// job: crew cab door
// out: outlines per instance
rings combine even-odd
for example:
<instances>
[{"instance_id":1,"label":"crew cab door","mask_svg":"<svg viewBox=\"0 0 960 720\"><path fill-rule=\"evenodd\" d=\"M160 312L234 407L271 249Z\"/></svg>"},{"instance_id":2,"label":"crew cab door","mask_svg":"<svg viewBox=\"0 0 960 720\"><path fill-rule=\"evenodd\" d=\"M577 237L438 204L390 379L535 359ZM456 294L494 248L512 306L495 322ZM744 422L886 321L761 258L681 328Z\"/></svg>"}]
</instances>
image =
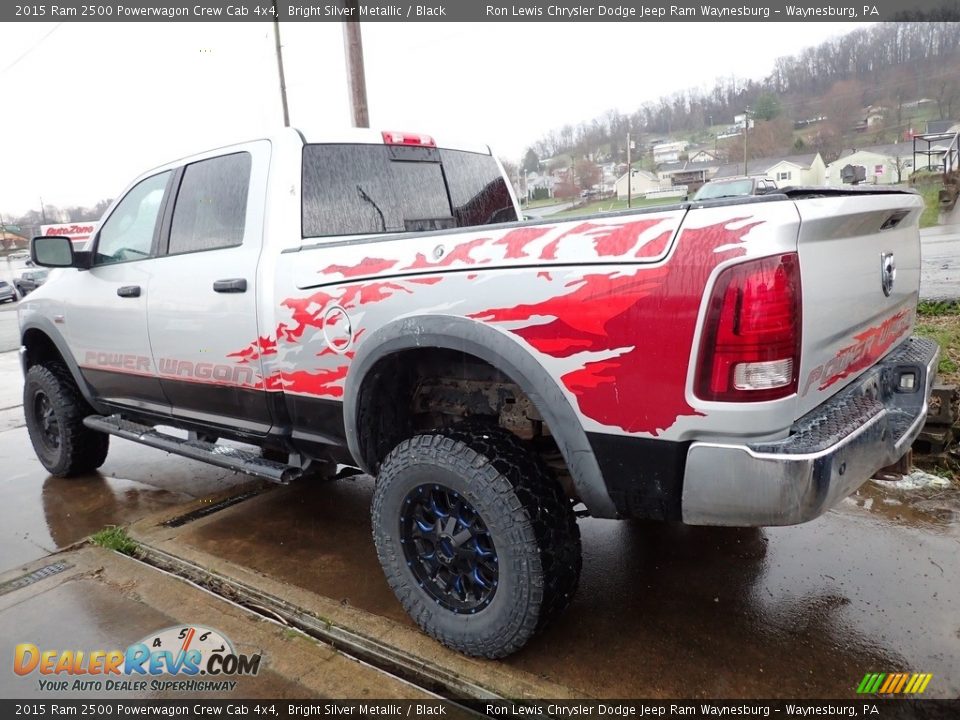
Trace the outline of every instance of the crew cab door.
<instances>
[{"instance_id":1,"label":"crew cab door","mask_svg":"<svg viewBox=\"0 0 960 720\"><path fill-rule=\"evenodd\" d=\"M228 428L245 435L262 436L268 432L272 424L259 353L240 352L259 339L258 319L258 267L263 237L263 212L270 153L270 142L263 141L235 147L191 162L177 170L162 226L159 256L156 260L146 309L154 362L158 369L161 385L175 417Z\"/></svg>"},{"instance_id":2,"label":"crew cab door","mask_svg":"<svg viewBox=\"0 0 960 720\"><path fill-rule=\"evenodd\" d=\"M146 178L134 185L114 207L92 240L93 264L89 270L65 272L58 281L59 293L65 299L62 318L55 318L55 322L60 323L84 378L102 400L112 404L137 408L168 415L169 408L153 363L147 326L147 297L156 254L162 208L173 177L173 172L165 171Z\"/></svg>"}]
</instances>

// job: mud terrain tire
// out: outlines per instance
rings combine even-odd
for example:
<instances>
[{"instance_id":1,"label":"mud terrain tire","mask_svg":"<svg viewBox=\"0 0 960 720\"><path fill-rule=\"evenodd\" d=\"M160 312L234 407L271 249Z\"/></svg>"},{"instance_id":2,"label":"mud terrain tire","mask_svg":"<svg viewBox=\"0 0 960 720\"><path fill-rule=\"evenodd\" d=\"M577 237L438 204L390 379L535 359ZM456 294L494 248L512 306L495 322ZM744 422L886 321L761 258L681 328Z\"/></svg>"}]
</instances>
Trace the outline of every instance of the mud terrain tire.
<instances>
[{"instance_id":1,"label":"mud terrain tire","mask_svg":"<svg viewBox=\"0 0 960 720\"><path fill-rule=\"evenodd\" d=\"M499 659L517 651L568 605L576 589L581 569L580 534L571 504L544 464L519 438L500 428L465 427L439 430L404 440L383 460L372 503L372 528L378 555L389 584L407 612L423 630L443 644L468 655ZM454 575L456 559L445 569L433 557L448 557L472 543L480 553L471 572ZM436 544L411 535L411 517L432 540L442 536L430 526L445 527L446 534ZM484 599L462 602L458 593L465 584ZM468 518L471 537L458 548L451 548L453 539L464 536ZM439 567L438 580L431 579L431 571Z\"/></svg>"},{"instance_id":2,"label":"mud terrain tire","mask_svg":"<svg viewBox=\"0 0 960 720\"><path fill-rule=\"evenodd\" d=\"M52 476L65 477L90 472L100 467L105 461L109 448L109 436L92 430L83 425L83 418L95 412L82 396L67 368L58 362L44 365L34 365L27 372L24 388L23 403L28 432L35 451L41 463Z\"/></svg>"}]
</instances>

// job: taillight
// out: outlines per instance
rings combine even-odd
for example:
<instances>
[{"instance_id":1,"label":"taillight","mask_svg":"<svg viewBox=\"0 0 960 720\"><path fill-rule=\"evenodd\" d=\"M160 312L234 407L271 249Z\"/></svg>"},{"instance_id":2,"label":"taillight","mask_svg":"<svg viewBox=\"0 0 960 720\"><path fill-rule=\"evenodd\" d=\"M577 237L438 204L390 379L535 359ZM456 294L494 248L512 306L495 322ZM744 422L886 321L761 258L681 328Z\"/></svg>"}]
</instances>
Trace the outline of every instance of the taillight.
<instances>
[{"instance_id":1,"label":"taillight","mask_svg":"<svg viewBox=\"0 0 960 720\"><path fill-rule=\"evenodd\" d=\"M696 379L696 395L704 400L746 402L778 399L797 392L801 341L801 294L799 260L796 252L746 262L725 269L718 277L711 294L701 341Z\"/></svg>"},{"instance_id":2,"label":"taillight","mask_svg":"<svg viewBox=\"0 0 960 720\"><path fill-rule=\"evenodd\" d=\"M436 144L434 140L431 136L420 134L390 131L382 131L383 143L390 145L403 145L435 148Z\"/></svg>"}]
</instances>

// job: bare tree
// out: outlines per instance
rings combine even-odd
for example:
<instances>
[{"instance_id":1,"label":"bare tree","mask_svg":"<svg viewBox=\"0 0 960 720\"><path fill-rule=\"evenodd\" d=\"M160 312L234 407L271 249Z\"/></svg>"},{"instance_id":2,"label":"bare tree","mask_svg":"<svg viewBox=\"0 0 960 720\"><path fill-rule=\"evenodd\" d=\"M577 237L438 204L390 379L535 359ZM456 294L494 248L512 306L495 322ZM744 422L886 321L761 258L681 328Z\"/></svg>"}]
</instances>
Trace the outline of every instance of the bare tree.
<instances>
[{"instance_id":1,"label":"bare tree","mask_svg":"<svg viewBox=\"0 0 960 720\"><path fill-rule=\"evenodd\" d=\"M960 97L960 83L955 76L945 76L938 81L936 85L936 94L935 98L938 106L939 119L944 120L953 119L954 107Z\"/></svg>"},{"instance_id":2,"label":"bare tree","mask_svg":"<svg viewBox=\"0 0 960 720\"><path fill-rule=\"evenodd\" d=\"M601 170L596 164L585 158L576 163L575 169L576 175L576 184L583 189L588 189L599 183L602 175Z\"/></svg>"}]
</instances>

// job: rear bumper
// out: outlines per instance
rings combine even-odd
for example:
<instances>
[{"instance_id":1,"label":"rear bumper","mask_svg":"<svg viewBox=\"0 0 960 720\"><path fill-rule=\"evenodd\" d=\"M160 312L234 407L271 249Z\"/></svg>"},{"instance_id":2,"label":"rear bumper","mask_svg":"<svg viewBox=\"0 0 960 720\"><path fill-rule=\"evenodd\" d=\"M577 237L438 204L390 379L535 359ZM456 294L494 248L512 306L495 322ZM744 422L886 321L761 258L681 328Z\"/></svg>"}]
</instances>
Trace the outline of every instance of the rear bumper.
<instances>
[{"instance_id":1,"label":"rear bumper","mask_svg":"<svg viewBox=\"0 0 960 720\"><path fill-rule=\"evenodd\" d=\"M781 441L749 444L693 443L688 450L682 496L682 515L684 523L699 525L765 526L798 524L819 516L855 490L881 468L894 463L907 452L923 426L927 412L927 404L936 371L940 348L933 341L912 337L838 394L795 423L788 438ZM899 377L905 372L916 372L915 392L905 392L898 390Z\"/></svg>"}]
</instances>

